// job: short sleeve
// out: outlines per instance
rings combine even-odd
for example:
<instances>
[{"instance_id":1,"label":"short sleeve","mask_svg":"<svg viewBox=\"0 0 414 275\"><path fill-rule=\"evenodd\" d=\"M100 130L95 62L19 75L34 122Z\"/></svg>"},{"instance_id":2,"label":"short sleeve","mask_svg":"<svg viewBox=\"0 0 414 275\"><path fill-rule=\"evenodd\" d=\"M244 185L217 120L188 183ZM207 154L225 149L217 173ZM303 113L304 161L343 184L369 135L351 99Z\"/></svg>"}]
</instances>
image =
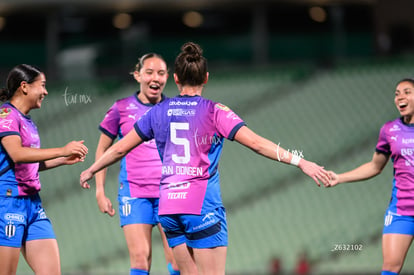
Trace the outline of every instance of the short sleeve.
<instances>
[{"instance_id":1,"label":"short sleeve","mask_svg":"<svg viewBox=\"0 0 414 275\"><path fill-rule=\"evenodd\" d=\"M117 107L117 103L116 103L112 105L112 106L107 112L104 118L100 124L99 126L99 130L112 139L114 139L117 137L119 129L120 117L119 111Z\"/></svg>"},{"instance_id":2,"label":"short sleeve","mask_svg":"<svg viewBox=\"0 0 414 275\"><path fill-rule=\"evenodd\" d=\"M2 137L10 135L19 135L20 137L20 122L16 115L12 110L11 108L6 107L2 107L0 110L0 137Z\"/></svg>"},{"instance_id":3,"label":"short sleeve","mask_svg":"<svg viewBox=\"0 0 414 275\"><path fill-rule=\"evenodd\" d=\"M147 141L153 139L154 137L154 133L152 127L151 119L153 114L155 113L154 109L156 109L156 106L151 109L147 111L144 115L141 116L134 125L134 128L137 133L141 138L143 141Z\"/></svg>"},{"instance_id":4,"label":"short sleeve","mask_svg":"<svg viewBox=\"0 0 414 275\"><path fill-rule=\"evenodd\" d=\"M379 135L378 141L376 147L376 152L381 153L387 155L391 154L390 145L387 138L386 131L386 125L384 125L381 129Z\"/></svg>"},{"instance_id":5,"label":"short sleeve","mask_svg":"<svg viewBox=\"0 0 414 275\"><path fill-rule=\"evenodd\" d=\"M217 130L220 135L230 140L233 140L235 135L240 128L245 125L245 122L235 113L228 107L220 103L216 103L214 107L214 117Z\"/></svg>"}]
</instances>

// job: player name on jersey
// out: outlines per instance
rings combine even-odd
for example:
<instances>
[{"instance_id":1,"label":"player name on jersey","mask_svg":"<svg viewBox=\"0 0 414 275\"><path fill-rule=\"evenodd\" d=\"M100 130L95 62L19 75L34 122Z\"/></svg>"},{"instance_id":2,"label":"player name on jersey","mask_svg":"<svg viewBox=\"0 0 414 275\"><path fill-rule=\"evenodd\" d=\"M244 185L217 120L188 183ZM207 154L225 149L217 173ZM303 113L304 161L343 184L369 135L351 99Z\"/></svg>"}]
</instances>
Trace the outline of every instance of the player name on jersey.
<instances>
[{"instance_id":1,"label":"player name on jersey","mask_svg":"<svg viewBox=\"0 0 414 275\"><path fill-rule=\"evenodd\" d=\"M174 174L179 175L198 176L202 176L203 172L203 168L201 167L181 166L162 166L162 174L165 175L172 175Z\"/></svg>"}]
</instances>

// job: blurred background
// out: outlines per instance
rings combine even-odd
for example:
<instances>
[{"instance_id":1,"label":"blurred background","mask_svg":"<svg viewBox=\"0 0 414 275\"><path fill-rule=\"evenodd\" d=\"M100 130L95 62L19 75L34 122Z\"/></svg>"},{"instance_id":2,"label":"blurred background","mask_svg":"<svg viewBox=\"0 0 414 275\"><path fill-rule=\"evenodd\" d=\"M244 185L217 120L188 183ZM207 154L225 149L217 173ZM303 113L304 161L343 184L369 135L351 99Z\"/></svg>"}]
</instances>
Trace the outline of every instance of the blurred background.
<instances>
[{"instance_id":1,"label":"blurred background","mask_svg":"<svg viewBox=\"0 0 414 275\"><path fill-rule=\"evenodd\" d=\"M395 85L400 79L413 76L414 47L414 0L105 0L0 0L0 73L4 86L8 71L20 62L37 65L47 73L49 94L40 110L33 110L31 114L39 129L43 147L63 146L72 139L84 139L91 152L83 164L42 172L41 177L43 188L41 194L45 208L54 225L60 248L63 273L76 275L91 274L129 274L129 257L118 215L112 218L99 213L94 190L81 190L78 181L80 173L92 163L99 136L98 126L106 111L116 99L130 95L138 89L138 85L129 74L140 56L148 52L159 52L167 61L172 75L174 59L184 41L194 41L201 45L209 62L210 79L205 88L204 96L226 104L240 115L254 131L305 157L337 172L345 171L370 160L374 151L380 127L387 121L399 117L393 102ZM328 189L318 187L295 168L275 163L254 154L238 144L226 141L221 163L222 195L228 213L229 243L226 274L380 274L382 261L381 236L384 212L391 194L392 167L389 163L380 176L362 183L349 184ZM152 274L168 274L159 235L154 229ZM113 204L117 206L117 183L119 163L110 167L106 187ZM413 254L409 252L402 274L414 274ZM170 76L165 92L166 96L175 96L176 88ZM32 274L22 258L19 264L19 274ZM311 270L295 271L303 257Z\"/></svg>"}]
</instances>

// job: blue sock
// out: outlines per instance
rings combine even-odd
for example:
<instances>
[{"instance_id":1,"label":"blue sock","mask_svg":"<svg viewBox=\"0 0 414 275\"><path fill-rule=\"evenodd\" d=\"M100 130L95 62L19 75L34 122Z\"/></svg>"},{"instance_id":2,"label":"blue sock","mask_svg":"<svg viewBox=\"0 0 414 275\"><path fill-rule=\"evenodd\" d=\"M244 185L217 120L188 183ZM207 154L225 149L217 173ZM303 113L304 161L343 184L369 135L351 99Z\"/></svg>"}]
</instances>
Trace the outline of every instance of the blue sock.
<instances>
[{"instance_id":1,"label":"blue sock","mask_svg":"<svg viewBox=\"0 0 414 275\"><path fill-rule=\"evenodd\" d=\"M149 275L149 272L145 270L143 270L131 268L130 271L130 275Z\"/></svg>"},{"instance_id":2,"label":"blue sock","mask_svg":"<svg viewBox=\"0 0 414 275\"><path fill-rule=\"evenodd\" d=\"M174 270L171 263L168 263L168 270L170 274L171 275L180 275L180 271L178 271Z\"/></svg>"},{"instance_id":3,"label":"blue sock","mask_svg":"<svg viewBox=\"0 0 414 275\"><path fill-rule=\"evenodd\" d=\"M398 275L398 273L392 272L391 271L387 271L383 270L381 273L381 275Z\"/></svg>"}]
</instances>

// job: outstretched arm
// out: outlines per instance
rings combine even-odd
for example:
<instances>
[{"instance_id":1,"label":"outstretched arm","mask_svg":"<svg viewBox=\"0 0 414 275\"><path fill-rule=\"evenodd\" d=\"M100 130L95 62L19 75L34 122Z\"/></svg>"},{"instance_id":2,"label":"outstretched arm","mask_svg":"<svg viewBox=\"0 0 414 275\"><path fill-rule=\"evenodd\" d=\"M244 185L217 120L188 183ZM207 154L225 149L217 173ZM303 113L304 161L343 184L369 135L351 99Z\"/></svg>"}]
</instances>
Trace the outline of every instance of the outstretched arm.
<instances>
[{"instance_id":1,"label":"outstretched arm","mask_svg":"<svg viewBox=\"0 0 414 275\"><path fill-rule=\"evenodd\" d=\"M29 163L38 162L40 163L39 170L44 170L67 164L73 164L83 160L88 152L88 148L84 145L84 141L71 141L63 147L42 149L44 148L39 148L23 147L20 136L16 135L11 135L2 138L1 143L14 163Z\"/></svg>"},{"instance_id":2,"label":"outstretched arm","mask_svg":"<svg viewBox=\"0 0 414 275\"><path fill-rule=\"evenodd\" d=\"M328 173L320 166L314 163L294 155L288 151L271 141L258 135L251 130L247 127L243 125L237 132L234 139L243 145L251 149L258 154L262 155L270 159L278 161L284 163L288 164L292 164L298 166L303 172L314 180L319 187L321 180L324 185L330 184L329 183Z\"/></svg>"},{"instance_id":3,"label":"outstretched arm","mask_svg":"<svg viewBox=\"0 0 414 275\"><path fill-rule=\"evenodd\" d=\"M387 163L389 159L389 155L386 155L381 153L375 152L370 162L365 163L358 167L350 171L341 174L337 174L332 171L329 171L330 181L327 187L336 185L340 183L360 181L369 179L381 173L383 169Z\"/></svg>"},{"instance_id":4,"label":"outstretched arm","mask_svg":"<svg viewBox=\"0 0 414 275\"><path fill-rule=\"evenodd\" d=\"M83 162L85 160L85 156L73 155L65 157L61 157L45 161L43 161L39 162L39 171L42 171L50 169L64 165L71 165L79 162Z\"/></svg>"},{"instance_id":5,"label":"outstretched arm","mask_svg":"<svg viewBox=\"0 0 414 275\"><path fill-rule=\"evenodd\" d=\"M86 182L89 180L99 171L106 167L107 167L120 160L124 156L131 150L143 142L143 141L133 128L126 136L116 143L107 149L103 155L97 160L86 170L81 173L80 180L80 185L84 188L90 188L90 185Z\"/></svg>"},{"instance_id":6,"label":"outstretched arm","mask_svg":"<svg viewBox=\"0 0 414 275\"><path fill-rule=\"evenodd\" d=\"M106 175L107 169L105 168L100 171L96 173L95 177L96 189L96 197L97 203L99 208L102 213L106 213L111 217L115 215L115 211L112 204L111 200L105 195L105 185ZM113 143L113 139L106 135L102 133L99 140L95 156L95 160L98 160Z\"/></svg>"}]
</instances>

